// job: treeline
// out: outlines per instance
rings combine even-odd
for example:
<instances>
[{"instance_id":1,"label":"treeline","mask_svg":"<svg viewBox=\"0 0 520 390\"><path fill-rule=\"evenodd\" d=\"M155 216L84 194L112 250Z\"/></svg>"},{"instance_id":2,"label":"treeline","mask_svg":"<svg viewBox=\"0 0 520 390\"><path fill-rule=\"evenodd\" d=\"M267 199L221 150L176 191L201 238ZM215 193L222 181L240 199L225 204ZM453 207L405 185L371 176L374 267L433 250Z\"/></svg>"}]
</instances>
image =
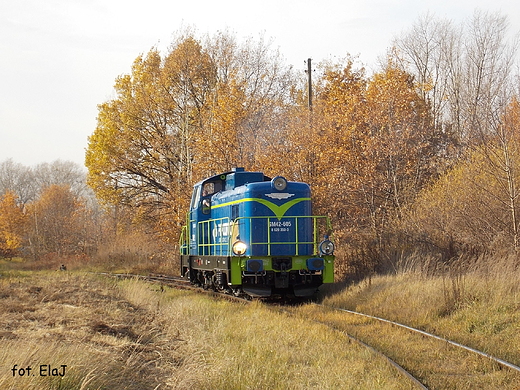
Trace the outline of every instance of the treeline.
<instances>
[{"instance_id":1,"label":"treeline","mask_svg":"<svg viewBox=\"0 0 520 390\"><path fill-rule=\"evenodd\" d=\"M56 267L64 263L68 268L83 267L87 265L116 269L156 269L171 270L174 256L168 244L156 239L156 233L140 222L135 213L116 207L101 207L94 193L86 184L86 170L74 162L57 160L51 163L43 163L30 167L14 162L10 159L0 162L0 258L12 259L18 257L29 260L34 268Z\"/></svg>"},{"instance_id":2,"label":"treeline","mask_svg":"<svg viewBox=\"0 0 520 390\"><path fill-rule=\"evenodd\" d=\"M32 168L9 160L0 162L0 256L10 258L17 256L38 260L49 257L64 258L70 256L89 256L94 253L102 236L102 213L98 206L93 193L86 185L86 173L83 168L71 162L57 160L52 163L41 163Z\"/></svg>"},{"instance_id":3,"label":"treeline","mask_svg":"<svg viewBox=\"0 0 520 390\"><path fill-rule=\"evenodd\" d=\"M187 209L192 185L203 178L239 166L312 184L315 213L332 217L338 251L338 270L341 275L363 275L397 266L419 252L422 258L445 264L462 256L473 256L500 251L515 254L519 245L518 206L520 109L518 75L514 74L517 44L507 40L507 19L497 14L478 12L462 26L428 15L419 19L408 32L395 39L378 71L370 74L353 58L319 64L312 76L313 88L312 107L308 103L307 74L285 65L282 55L263 39L240 41L228 31L201 37L192 31L181 31L165 55L154 48L135 60L130 74L117 77L114 98L99 105L98 124L88 142L86 157L89 184L111 218L115 231L140 231L174 252Z\"/></svg>"}]
</instances>

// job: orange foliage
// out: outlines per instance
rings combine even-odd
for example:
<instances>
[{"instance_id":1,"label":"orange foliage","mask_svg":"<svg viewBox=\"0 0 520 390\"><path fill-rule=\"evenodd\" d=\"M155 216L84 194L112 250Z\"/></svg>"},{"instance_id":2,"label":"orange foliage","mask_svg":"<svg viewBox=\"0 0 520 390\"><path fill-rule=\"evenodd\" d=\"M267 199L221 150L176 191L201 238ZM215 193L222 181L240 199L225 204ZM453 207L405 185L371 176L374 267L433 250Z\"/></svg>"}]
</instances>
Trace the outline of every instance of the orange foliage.
<instances>
[{"instance_id":1,"label":"orange foliage","mask_svg":"<svg viewBox=\"0 0 520 390\"><path fill-rule=\"evenodd\" d=\"M22 207L17 202L17 197L14 192L8 191L0 198L0 254L6 257L12 258L22 246L27 220Z\"/></svg>"},{"instance_id":2,"label":"orange foliage","mask_svg":"<svg viewBox=\"0 0 520 390\"><path fill-rule=\"evenodd\" d=\"M82 251L85 240L85 230L87 222L85 216L85 204L71 193L69 186L63 185L52 185L44 189L39 199L28 206L28 214L31 219L31 239L36 257L42 253L54 253L59 256L69 254L78 253Z\"/></svg>"}]
</instances>

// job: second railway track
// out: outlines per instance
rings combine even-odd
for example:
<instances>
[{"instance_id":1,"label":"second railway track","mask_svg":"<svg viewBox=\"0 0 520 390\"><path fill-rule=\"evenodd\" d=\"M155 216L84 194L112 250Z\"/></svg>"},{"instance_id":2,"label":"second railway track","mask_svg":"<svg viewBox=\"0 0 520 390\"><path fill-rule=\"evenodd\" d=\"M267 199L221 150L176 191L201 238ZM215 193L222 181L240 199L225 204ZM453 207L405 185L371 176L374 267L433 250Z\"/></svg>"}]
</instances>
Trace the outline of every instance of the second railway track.
<instances>
[{"instance_id":1,"label":"second railway track","mask_svg":"<svg viewBox=\"0 0 520 390\"><path fill-rule=\"evenodd\" d=\"M335 308L318 304L311 304L300 308L300 315L318 320L342 331L368 345L398 364L429 389L520 389L520 367L481 351L411 327L381 318L343 309Z\"/></svg>"}]
</instances>

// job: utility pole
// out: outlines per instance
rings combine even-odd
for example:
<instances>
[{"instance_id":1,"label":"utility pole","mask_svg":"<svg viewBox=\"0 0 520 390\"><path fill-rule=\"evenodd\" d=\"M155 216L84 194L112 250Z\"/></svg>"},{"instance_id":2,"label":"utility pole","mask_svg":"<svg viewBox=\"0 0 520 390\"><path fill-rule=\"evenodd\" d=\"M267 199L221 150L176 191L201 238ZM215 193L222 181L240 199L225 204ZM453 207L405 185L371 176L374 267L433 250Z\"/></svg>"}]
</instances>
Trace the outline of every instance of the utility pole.
<instances>
[{"instance_id":1,"label":"utility pole","mask_svg":"<svg viewBox=\"0 0 520 390\"><path fill-rule=\"evenodd\" d=\"M308 106L310 111L312 111L312 71L311 58L308 58L307 63L307 72L306 70L308 77Z\"/></svg>"}]
</instances>

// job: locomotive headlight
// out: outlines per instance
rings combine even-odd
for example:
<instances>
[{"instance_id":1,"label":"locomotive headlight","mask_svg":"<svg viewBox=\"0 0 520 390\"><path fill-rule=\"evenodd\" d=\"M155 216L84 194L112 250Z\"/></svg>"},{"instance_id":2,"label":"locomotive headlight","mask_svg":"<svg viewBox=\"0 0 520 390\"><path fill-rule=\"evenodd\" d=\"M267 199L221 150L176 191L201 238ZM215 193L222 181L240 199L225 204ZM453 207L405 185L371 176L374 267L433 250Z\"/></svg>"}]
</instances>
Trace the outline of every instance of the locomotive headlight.
<instances>
[{"instance_id":1,"label":"locomotive headlight","mask_svg":"<svg viewBox=\"0 0 520 390\"><path fill-rule=\"evenodd\" d=\"M319 245L319 250L321 254L328 255L332 255L334 251L334 246L333 242L327 239L324 239Z\"/></svg>"},{"instance_id":2,"label":"locomotive headlight","mask_svg":"<svg viewBox=\"0 0 520 390\"><path fill-rule=\"evenodd\" d=\"M280 176L278 176L273 179L272 180L272 185L275 189L279 191L283 191L287 186L287 181L284 177Z\"/></svg>"},{"instance_id":3,"label":"locomotive headlight","mask_svg":"<svg viewBox=\"0 0 520 390\"><path fill-rule=\"evenodd\" d=\"M233 244L232 249L233 253L238 256L242 256L246 252L247 246L245 243L239 240L240 241L237 241Z\"/></svg>"}]
</instances>

